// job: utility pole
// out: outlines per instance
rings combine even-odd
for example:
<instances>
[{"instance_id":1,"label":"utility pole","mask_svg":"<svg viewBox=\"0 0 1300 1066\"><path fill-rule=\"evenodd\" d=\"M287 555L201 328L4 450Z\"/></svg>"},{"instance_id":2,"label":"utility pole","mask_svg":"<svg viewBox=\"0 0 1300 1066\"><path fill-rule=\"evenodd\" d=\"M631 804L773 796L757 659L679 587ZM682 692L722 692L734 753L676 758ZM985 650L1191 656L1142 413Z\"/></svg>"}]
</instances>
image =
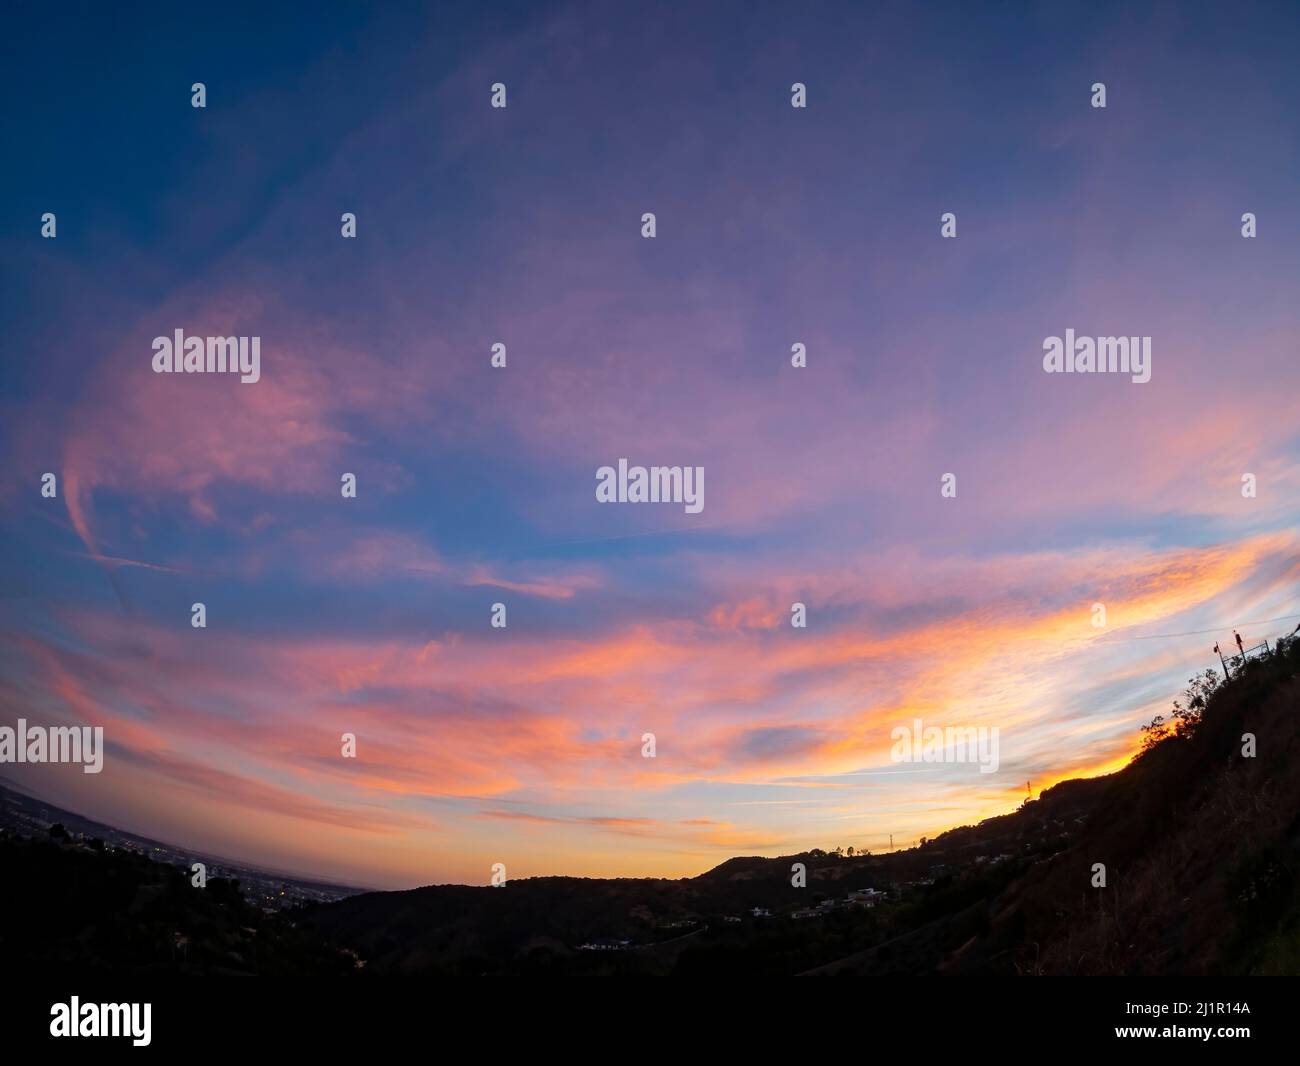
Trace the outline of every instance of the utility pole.
<instances>
[{"instance_id":1,"label":"utility pole","mask_svg":"<svg viewBox=\"0 0 1300 1066\"><path fill-rule=\"evenodd\" d=\"M890 850L892 853L894 846L893 839L893 835L891 832L890 837Z\"/></svg>"},{"instance_id":2,"label":"utility pole","mask_svg":"<svg viewBox=\"0 0 1300 1066\"><path fill-rule=\"evenodd\" d=\"M1221 651L1218 642L1215 643L1214 650L1220 657L1225 676L1225 680L1230 680L1229 672L1226 661Z\"/></svg>"}]
</instances>

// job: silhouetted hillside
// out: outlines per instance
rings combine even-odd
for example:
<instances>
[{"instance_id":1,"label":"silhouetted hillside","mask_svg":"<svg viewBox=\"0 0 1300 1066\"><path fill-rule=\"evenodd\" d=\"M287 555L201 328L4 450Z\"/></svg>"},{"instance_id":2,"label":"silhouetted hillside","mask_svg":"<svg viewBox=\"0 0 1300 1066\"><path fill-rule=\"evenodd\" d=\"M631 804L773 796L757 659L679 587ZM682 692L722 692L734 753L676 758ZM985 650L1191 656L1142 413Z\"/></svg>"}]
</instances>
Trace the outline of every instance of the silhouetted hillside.
<instances>
[{"instance_id":1,"label":"silhouetted hillside","mask_svg":"<svg viewBox=\"0 0 1300 1066\"><path fill-rule=\"evenodd\" d=\"M310 919L324 935L355 948L379 973L858 973L863 974L1300 972L1296 868L1300 806L1300 683L1296 677L1300 648L1292 641L1270 660L1250 663L1172 733L1115 775L1060 783L1013 813L952 830L917 848L887 855L846 857L817 851L779 858L737 857L698 877L678 880L545 878L513 881L502 888L430 887L402 893L370 893L315 909ZM793 888L789 873L795 860L808 866L808 887ZM1242 734L1251 732L1258 742L1255 758L1242 757ZM1105 864L1106 888L1092 887L1097 863ZM874 890L870 902L848 898L863 889Z\"/></svg>"},{"instance_id":2,"label":"silhouetted hillside","mask_svg":"<svg viewBox=\"0 0 1300 1066\"><path fill-rule=\"evenodd\" d=\"M71 971L86 976L108 973L270 974L277 975L343 974L354 971L356 959L322 942L315 934L297 927L290 913L267 915L241 897L237 882L211 877L200 890L178 868L121 850L107 851L99 840L77 845L57 826L50 840L16 838L11 832L0 835L0 954L9 972L31 976Z\"/></svg>"},{"instance_id":3,"label":"silhouetted hillside","mask_svg":"<svg viewBox=\"0 0 1300 1066\"><path fill-rule=\"evenodd\" d=\"M1300 844L1300 642L1291 641L1273 659L1250 662L1232 682L1217 685L1190 735L1165 739L1112 778L1086 830L1065 853L1032 870L993 905L989 931L964 947L944 968L952 972L998 970L1035 973L1300 973L1300 896L1297 878ZM1091 888L1093 863L1106 865L1107 888ZM1247 733L1254 737L1254 758L1243 755Z\"/></svg>"},{"instance_id":4,"label":"silhouetted hillside","mask_svg":"<svg viewBox=\"0 0 1300 1066\"><path fill-rule=\"evenodd\" d=\"M1062 852L1035 864L969 917L973 919L946 939L933 930L934 972L954 974L1300 974L1300 889L1296 877L1300 845L1300 642L1290 641L1271 659L1250 662L1229 682L1212 682L1213 690L1180 734L1168 735L1119 772L1103 778L1091 812ZM870 949L817 971L824 973L891 973L892 960ZM1035 817L1039 803L1030 803L1008 819ZM1105 888L1094 887L1096 863L1105 866ZM1243 756L1246 733L1255 737L1255 757ZM1203 698L1209 686L1203 678L1192 680Z\"/></svg>"},{"instance_id":5,"label":"silhouetted hillside","mask_svg":"<svg viewBox=\"0 0 1300 1066\"><path fill-rule=\"evenodd\" d=\"M1174 719L1148 731L1148 748L1122 771L1101 778L1062 782L1012 813L947 832L919 847L882 856L811 852L777 858L736 857L697 877L674 880L549 877L513 881L502 887L434 886L403 892L375 892L274 915L248 903L234 883L216 877L197 890L177 867L92 842L1 835L0 952L24 973L46 970L293 974L587 974L1171 974L1300 972L1300 772L1300 642L1285 642L1273 658L1247 664L1229 684L1200 678ZM791 885L792 863L806 864L807 887ZM1105 887L1093 884L1104 865Z\"/></svg>"}]
</instances>

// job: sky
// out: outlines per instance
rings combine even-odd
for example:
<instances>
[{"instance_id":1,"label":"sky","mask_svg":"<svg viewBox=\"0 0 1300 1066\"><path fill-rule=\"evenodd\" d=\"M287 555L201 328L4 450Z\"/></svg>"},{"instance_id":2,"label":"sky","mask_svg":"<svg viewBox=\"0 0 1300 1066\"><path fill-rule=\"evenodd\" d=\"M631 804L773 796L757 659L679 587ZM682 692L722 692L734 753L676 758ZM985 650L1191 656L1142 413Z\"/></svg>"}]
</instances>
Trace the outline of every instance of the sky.
<instances>
[{"instance_id":1,"label":"sky","mask_svg":"<svg viewBox=\"0 0 1300 1066\"><path fill-rule=\"evenodd\" d=\"M501 4L233 6L223 11L19 5L0 49L0 272L0 724L102 725L106 765L0 765L3 779L82 814L209 854L366 888L488 882L490 875L691 876L734 855L898 846L1002 812L1057 781L1119 769L1193 674L1217 665L1214 642L1273 640L1300 621L1299 73L1296 5L926 4ZM1066 333L1151 337L1152 378L1044 373L1043 340ZM261 337L261 379L152 372L152 339L185 334ZM704 467L705 507L598 502L596 471L618 463ZM923 724L998 729L999 766L895 761L891 730Z\"/></svg>"}]
</instances>

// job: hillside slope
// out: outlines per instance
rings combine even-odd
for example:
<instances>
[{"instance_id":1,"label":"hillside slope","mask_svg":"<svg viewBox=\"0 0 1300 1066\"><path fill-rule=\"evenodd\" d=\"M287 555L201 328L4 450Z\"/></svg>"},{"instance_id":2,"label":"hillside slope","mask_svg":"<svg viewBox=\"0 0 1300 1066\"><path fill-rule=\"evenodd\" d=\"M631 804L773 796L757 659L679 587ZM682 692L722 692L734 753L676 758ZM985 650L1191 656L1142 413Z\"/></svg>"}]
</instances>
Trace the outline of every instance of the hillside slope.
<instances>
[{"instance_id":1,"label":"hillside slope","mask_svg":"<svg viewBox=\"0 0 1300 1066\"><path fill-rule=\"evenodd\" d=\"M1273 659L1254 662L1211 694L1191 735L1170 737L1136 758L1126 769L1098 780L1103 787L1079 832L1060 853L1033 864L995 897L966 916L966 940L950 952L932 929L933 972L945 974L1300 974L1300 644L1289 641ZM874 947L811 971L820 974L867 974L893 972L894 964L882 948ZM1094 887L1096 863L1105 867L1105 887ZM1255 756L1243 755L1247 733L1255 738ZM1030 803L1012 818L1029 813Z\"/></svg>"},{"instance_id":2,"label":"hillside slope","mask_svg":"<svg viewBox=\"0 0 1300 1066\"><path fill-rule=\"evenodd\" d=\"M918 848L882 856L843 856L817 851L779 858L737 857L696 878L608 880L556 877L513 881L503 889L437 885L401 893L369 893L316 909L309 919L326 937L356 950L380 973L474 973L1167 974L1300 972L1300 909L1296 876L1300 829L1300 643L1292 642L1271 660L1254 662L1213 694L1194 728L1157 744L1121 771L1101 778L1063 782L1010 814L950 831ZM885 893L872 909L845 907L845 894L866 887ZM603 938L627 940L629 950L601 953L579 950L585 942ZM789 869L796 860L808 865L808 888L792 888ZM832 908L812 921L797 914L821 903ZM1255 757L1242 757L1245 733L1256 737ZM1095 863L1105 866L1106 887L1093 887ZM772 915L751 916L752 908L770 908Z\"/></svg>"},{"instance_id":3,"label":"hillside slope","mask_svg":"<svg viewBox=\"0 0 1300 1066\"><path fill-rule=\"evenodd\" d=\"M1030 871L993 904L990 929L944 963L945 972L1188 974L1300 972L1300 865L1300 642L1289 642L1273 660L1254 662L1211 696L1192 737L1167 739L1113 776L1083 834L1067 851ZM1094 863L1105 864L1107 888L1092 888ZM1243 755L1247 734L1254 736L1254 757Z\"/></svg>"}]
</instances>

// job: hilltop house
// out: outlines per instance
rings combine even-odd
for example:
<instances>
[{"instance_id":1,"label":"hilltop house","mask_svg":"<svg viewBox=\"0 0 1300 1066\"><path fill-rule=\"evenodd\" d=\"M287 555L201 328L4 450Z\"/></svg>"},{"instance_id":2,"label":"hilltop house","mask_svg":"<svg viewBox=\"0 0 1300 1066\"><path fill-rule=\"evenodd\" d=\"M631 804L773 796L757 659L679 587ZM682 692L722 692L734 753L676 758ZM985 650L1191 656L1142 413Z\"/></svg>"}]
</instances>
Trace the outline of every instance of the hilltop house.
<instances>
[{"instance_id":1,"label":"hilltop house","mask_svg":"<svg viewBox=\"0 0 1300 1066\"><path fill-rule=\"evenodd\" d=\"M595 951L626 951L631 949L631 941L624 939L601 939L580 945L578 950Z\"/></svg>"}]
</instances>

